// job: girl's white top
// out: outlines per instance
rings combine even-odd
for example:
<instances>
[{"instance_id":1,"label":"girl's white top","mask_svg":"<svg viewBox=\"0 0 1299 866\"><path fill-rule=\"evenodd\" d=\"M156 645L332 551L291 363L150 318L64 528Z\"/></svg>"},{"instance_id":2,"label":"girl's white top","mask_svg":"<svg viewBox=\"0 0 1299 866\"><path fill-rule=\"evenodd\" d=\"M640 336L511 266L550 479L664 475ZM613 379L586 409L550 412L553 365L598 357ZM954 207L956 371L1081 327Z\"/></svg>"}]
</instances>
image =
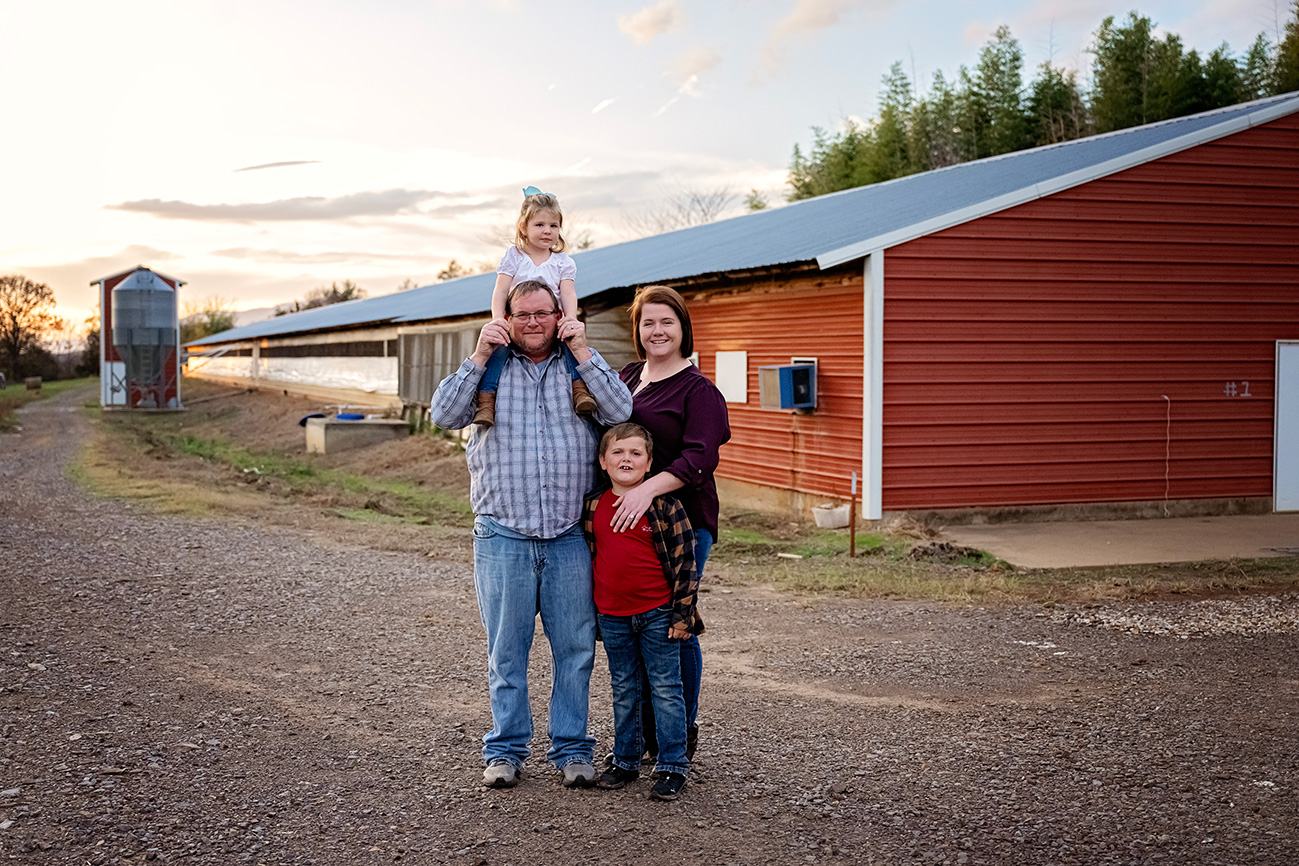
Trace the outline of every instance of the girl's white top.
<instances>
[{"instance_id":1,"label":"girl's white top","mask_svg":"<svg viewBox=\"0 0 1299 866\"><path fill-rule=\"evenodd\" d=\"M530 257L511 244L497 266L497 273L511 276L510 289L524 281L537 280L546 284L559 299L559 282L564 279L576 279L576 263L565 253L552 252L547 260L539 265L535 264Z\"/></svg>"}]
</instances>

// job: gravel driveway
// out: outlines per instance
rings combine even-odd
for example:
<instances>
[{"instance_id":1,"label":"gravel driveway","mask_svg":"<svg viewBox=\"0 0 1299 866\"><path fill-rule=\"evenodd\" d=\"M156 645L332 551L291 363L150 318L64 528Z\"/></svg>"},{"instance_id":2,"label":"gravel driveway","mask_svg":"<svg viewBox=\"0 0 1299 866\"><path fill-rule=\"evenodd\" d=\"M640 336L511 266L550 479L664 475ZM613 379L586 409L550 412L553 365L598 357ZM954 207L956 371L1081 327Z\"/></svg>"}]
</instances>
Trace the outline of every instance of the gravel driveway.
<instances>
[{"instance_id":1,"label":"gravel driveway","mask_svg":"<svg viewBox=\"0 0 1299 866\"><path fill-rule=\"evenodd\" d=\"M507 792L481 790L478 739L488 726L483 638L465 564L370 550L339 536L231 521L163 517L82 494L63 472L90 429L70 394L25 408L22 433L0 438L0 857L27 863L383 863L524 864L611 863L1292 863L1299 848L1299 685L1295 598L1262 601L1260 609L1189 603L1079 609L974 608L777 595L761 588L715 588L703 598L708 621L700 754L690 785L677 803L649 802L644 780L618 792L567 789L534 756L523 784ZM601 661L592 682L592 728L601 754L613 739L607 669ZM534 659L534 707L543 733L548 663L540 635Z\"/></svg>"}]
</instances>

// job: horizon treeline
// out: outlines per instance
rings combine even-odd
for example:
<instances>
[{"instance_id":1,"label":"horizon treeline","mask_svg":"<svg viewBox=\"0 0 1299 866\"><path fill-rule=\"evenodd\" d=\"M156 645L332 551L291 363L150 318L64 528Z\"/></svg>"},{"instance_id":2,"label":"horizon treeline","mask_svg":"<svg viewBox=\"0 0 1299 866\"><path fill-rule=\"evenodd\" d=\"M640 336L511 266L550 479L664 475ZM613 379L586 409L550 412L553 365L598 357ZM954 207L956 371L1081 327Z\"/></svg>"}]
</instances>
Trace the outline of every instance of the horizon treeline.
<instances>
[{"instance_id":1,"label":"horizon treeline","mask_svg":"<svg viewBox=\"0 0 1299 866\"><path fill-rule=\"evenodd\" d=\"M1234 57L1225 42L1204 57L1195 49L1186 50L1177 34L1155 38L1153 20L1134 11L1118 26L1113 16L1105 18L1095 35L1089 87L1078 80L1078 72L1042 63L1027 87L1023 79L1023 50L1007 26L1000 26L981 50L974 69L961 66L952 80L937 71L928 92L918 95L899 60L884 78L878 116L864 125L848 119L836 134L814 126L808 154L795 144L789 168L790 201L802 199L978 159L1178 117L1299 90L1299 0L1295 0L1281 42L1274 47L1262 33L1241 57Z\"/></svg>"}]
</instances>

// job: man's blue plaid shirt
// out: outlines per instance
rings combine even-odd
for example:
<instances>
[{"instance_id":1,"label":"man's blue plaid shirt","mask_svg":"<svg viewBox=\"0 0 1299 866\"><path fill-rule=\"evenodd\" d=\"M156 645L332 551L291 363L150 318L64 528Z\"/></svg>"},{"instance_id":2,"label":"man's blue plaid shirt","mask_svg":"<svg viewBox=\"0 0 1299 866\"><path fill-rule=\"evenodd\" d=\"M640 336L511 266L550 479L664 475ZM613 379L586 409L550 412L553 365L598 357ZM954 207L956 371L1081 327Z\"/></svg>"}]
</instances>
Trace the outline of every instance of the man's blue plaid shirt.
<instances>
[{"instance_id":1,"label":"man's blue plaid shirt","mask_svg":"<svg viewBox=\"0 0 1299 866\"><path fill-rule=\"evenodd\" d=\"M495 423L491 428L474 427L466 449L471 480L470 503L475 514L489 516L507 528L530 537L547 539L557 537L581 521L583 495L595 485L599 431L591 420L576 415L572 409L571 378L557 346L548 360L538 365L511 348L497 391ZM476 394L484 369L467 358L458 370L440 383L431 400L431 421L445 429L460 429L471 423L476 404ZM576 368L598 404L595 419L607 427L630 418L633 400L627 387L593 348L591 359Z\"/></svg>"}]
</instances>

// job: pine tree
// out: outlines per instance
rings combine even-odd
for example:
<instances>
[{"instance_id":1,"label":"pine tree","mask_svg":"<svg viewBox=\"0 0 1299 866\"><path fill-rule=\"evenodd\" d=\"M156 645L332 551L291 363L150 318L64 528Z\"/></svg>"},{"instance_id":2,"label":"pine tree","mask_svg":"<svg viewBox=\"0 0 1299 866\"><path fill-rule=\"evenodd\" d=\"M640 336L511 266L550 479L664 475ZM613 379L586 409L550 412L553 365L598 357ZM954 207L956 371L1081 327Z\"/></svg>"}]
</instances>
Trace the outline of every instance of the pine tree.
<instances>
[{"instance_id":1,"label":"pine tree","mask_svg":"<svg viewBox=\"0 0 1299 866\"><path fill-rule=\"evenodd\" d=\"M1022 104L1023 94L1023 50L1007 26L1001 25L994 33L993 38L981 49L975 80L985 114L987 125L980 155L995 155L1022 149L1030 145L1029 124Z\"/></svg>"},{"instance_id":2,"label":"pine tree","mask_svg":"<svg viewBox=\"0 0 1299 866\"><path fill-rule=\"evenodd\" d=\"M1271 45L1264 34L1260 34L1245 55L1241 68L1240 99L1247 101L1263 97L1269 94L1271 87L1272 68Z\"/></svg>"},{"instance_id":3,"label":"pine tree","mask_svg":"<svg viewBox=\"0 0 1299 866\"><path fill-rule=\"evenodd\" d=\"M1272 94L1290 93L1299 89L1299 0L1293 2L1293 14L1285 27L1285 35L1278 46L1272 73Z\"/></svg>"},{"instance_id":4,"label":"pine tree","mask_svg":"<svg viewBox=\"0 0 1299 866\"><path fill-rule=\"evenodd\" d=\"M1153 50L1152 21L1132 12L1126 26L1115 28L1113 15L1105 18L1096 34L1092 78L1091 110L1097 132L1104 132L1147 123L1150 69Z\"/></svg>"},{"instance_id":5,"label":"pine tree","mask_svg":"<svg viewBox=\"0 0 1299 866\"><path fill-rule=\"evenodd\" d=\"M1090 125L1084 98L1078 84L1076 71L1053 68L1049 62L1044 62L1030 87L1028 102L1029 134L1032 147L1080 138L1090 133Z\"/></svg>"}]
</instances>

